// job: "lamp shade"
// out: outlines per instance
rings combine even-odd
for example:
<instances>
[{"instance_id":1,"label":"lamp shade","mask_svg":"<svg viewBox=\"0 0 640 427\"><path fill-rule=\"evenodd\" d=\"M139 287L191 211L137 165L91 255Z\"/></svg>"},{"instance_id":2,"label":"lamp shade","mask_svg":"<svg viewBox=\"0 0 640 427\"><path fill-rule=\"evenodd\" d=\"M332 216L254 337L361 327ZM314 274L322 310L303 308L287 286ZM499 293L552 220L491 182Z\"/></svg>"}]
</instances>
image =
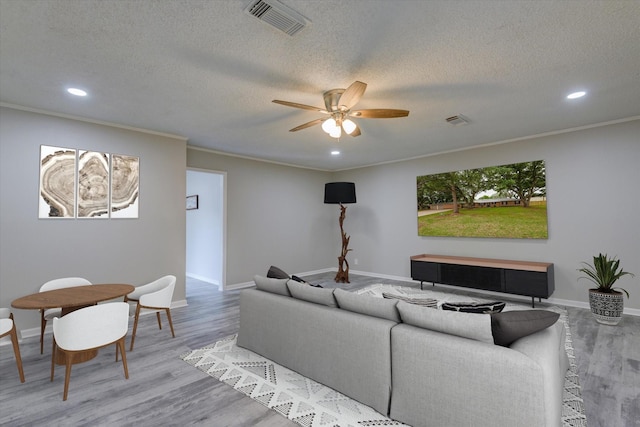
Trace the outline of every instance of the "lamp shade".
<instances>
[{"instance_id":1,"label":"lamp shade","mask_svg":"<svg viewBox=\"0 0 640 427\"><path fill-rule=\"evenodd\" d=\"M325 186L324 203L329 204L341 204L356 203L356 199L355 184L351 182L334 182L330 183L326 183Z\"/></svg>"}]
</instances>

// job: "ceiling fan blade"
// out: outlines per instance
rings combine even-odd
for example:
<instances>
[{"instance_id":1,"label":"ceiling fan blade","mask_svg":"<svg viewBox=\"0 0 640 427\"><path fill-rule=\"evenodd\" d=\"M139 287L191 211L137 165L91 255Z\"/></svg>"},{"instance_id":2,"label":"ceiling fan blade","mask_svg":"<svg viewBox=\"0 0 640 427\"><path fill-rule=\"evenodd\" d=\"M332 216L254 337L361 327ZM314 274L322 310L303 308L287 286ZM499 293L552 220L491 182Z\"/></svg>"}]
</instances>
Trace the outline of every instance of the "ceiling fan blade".
<instances>
[{"instance_id":1,"label":"ceiling fan blade","mask_svg":"<svg viewBox=\"0 0 640 427\"><path fill-rule=\"evenodd\" d=\"M362 118L392 118L405 117L409 115L409 110L391 109L364 109L360 110L352 111L349 115L353 117Z\"/></svg>"},{"instance_id":2,"label":"ceiling fan blade","mask_svg":"<svg viewBox=\"0 0 640 427\"><path fill-rule=\"evenodd\" d=\"M290 132L294 132L300 130L319 124L327 120L327 118L323 118L321 119L316 119L298 126L294 128L290 129Z\"/></svg>"},{"instance_id":3,"label":"ceiling fan blade","mask_svg":"<svg viewBox=\"0 0 640 427\"><path fill-rule=\"evenodd\" d=\"M367 86L364 82L356 81L348 87L340 97L338 104L339 108L344 108L344 110L348 110L354 106L360 99L364 93Z\"/></svg>"},{"instance_id":4,"label":"ceiling fan blade","mask_svg":"<svg viewBox=\"0 0 640 427\"><path fill-rule=\"evenodd\" d=\"M324 109L319 107L315 107L303 104L280 100L273 100L272 102L283 105L296 108L309 110L327 114L330 114Z\"/></svg>"},{"instance_id":5,"label":"ceiling fan blade","mask_svg":"<svg viewBox=\"0 0 640 427\"><path fill-rule=\"evenodd\" d=\"M350 136L355 137L356 137L361 135L361 131L359 127L359 126L356 125L356 127L350 135Z\"/></svg>"}]
</instances>

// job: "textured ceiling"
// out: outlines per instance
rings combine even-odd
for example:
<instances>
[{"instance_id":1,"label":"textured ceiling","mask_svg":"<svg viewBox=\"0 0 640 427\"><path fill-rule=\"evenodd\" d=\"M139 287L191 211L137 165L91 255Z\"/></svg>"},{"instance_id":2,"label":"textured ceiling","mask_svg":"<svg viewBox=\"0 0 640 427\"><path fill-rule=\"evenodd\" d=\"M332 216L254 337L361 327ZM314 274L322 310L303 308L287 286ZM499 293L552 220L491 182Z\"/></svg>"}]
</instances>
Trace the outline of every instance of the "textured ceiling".
<instances>
[{"instance_id":1,"label":"textured ceiling","mask_svg":"<svg viewBox=\"0 0 640 427\"><path fill-rule=\"evenodd\" d=\"M640 115L640 1L521 1L281 0L285 4L312 21L293 38L242 12L249 1L145 0L23 1L0 0L0 102L184 136L190 145L312 168L337 170L437 153ZM271 103L274 98L323 107L322 92L347 86L357 79L369 85L357 108L395 108L411 110L408 118L357 120L363 135L333 140L317 126L293 133L287 130L322 115ZM461 113L470 119L469 125L453 127L444 118ZM90 96L74 99L63 90L70 86L85 88ZM580 88L588 91L588 96L571 102L564 95ZM329 155L334 148L343 152L339 157Z\"/></svg>"}]
</instances>

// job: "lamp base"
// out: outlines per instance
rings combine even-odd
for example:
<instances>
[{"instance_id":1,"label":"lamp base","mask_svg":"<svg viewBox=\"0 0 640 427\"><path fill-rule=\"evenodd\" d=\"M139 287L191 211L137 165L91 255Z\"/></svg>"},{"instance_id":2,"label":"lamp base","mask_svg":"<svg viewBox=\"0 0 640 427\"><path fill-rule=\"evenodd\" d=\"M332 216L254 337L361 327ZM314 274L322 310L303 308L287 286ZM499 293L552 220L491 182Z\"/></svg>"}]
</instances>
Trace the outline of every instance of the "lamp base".
<instances>
[{"instance_id":1,"label":"lamp base","mask_svg":"<svg viewBox=\"0 0 640 427\"><path fill-rule=\"evenodd\" d=\"M346 258L342 256L338 258L339 262L339 268L334 280L335 280L336 283L350 283L349 278L349 265L346 259Z\"/></svg>"},{"instance_id":2,"label":"lamp base","mask_svg":"<svg viewBox=\"0 0 640 427\"><path fill-rule=\"evenodd\" d=\"M346 208L341 202L340 207L340 213L339 222L342 240L342 248L341 255L338 257L339 265L337 274L334 280L337 283L350 283L348 275L349 269L349 265L346 256L349 251L348 247L350 236L347 236L344 230L343 225L346 214Z\"/></svg>"}]
</instances>

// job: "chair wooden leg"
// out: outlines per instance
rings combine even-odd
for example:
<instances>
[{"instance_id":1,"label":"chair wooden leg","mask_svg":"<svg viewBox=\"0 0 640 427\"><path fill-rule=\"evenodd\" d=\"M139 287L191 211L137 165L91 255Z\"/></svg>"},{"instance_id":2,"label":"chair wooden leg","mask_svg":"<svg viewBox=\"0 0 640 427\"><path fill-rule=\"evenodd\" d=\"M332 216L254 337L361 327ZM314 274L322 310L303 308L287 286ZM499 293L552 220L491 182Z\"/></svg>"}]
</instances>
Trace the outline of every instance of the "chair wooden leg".
<instances>
[{"instance_id":1,"label":"chair wooden leg","mask_svg":"<svg viewBox=\"0 0 640 427\"><path fill-rule=\"evenodd\" d=\"M169 307L165 309L167 315L171 331L173 339L174 338L175 338L174 328L173 327L171 315Z\"/></svg>"},{"instance_id":2,"label":"chair wooden leg","mask_svg":"<svg viewBox=\"0 0 640 427\"><path fill-rule=\"evenodd\" d=\"M162 329L160 316L160 312L158 311L156 312L157 318L157 319L160 331Z\"/></svg>"},{"instance_id":3,"label":"chair wooden leg","mask_svg":"<svg viewBox=\"0 0 640 427\"><path fill-rule=\"evenodd\" d=\"M135 338L140 312L140 307L139 302L136 307L136 310L134 324L131 341L130 350L131 351L133 350Z\"/></svg>"},{"instance_id":4,"label":"chair wooden leg","mask_svg":"<svg viewBox=\"0 0 640 427\"><path fill-rule=\"evenodd\" d=\"M14 353L20 377L21 382L24 383L25 381L22 362L17 335L16 328L14 323L10 334L13 346Z\"/></svg>"},{"instance_id":5,"label":"chair wooden leg","mask_svg":"<svg viewBox=\"0 0 640 427\"><path fill-rule=\"evenodd\" d=\"M122 360L124 369L125 377L127 380L129 378L128 369L126 358L125 347L125 337L121 337L123 338L117 342L117 349L120 348L120 352L122 353ZM118 350L116 350L117 354Z\"/></svg>"},{"instance_id":6,"label":"chair wooden leg","mask_svg":"<svg viewBox=\"0 0 640 427\"><path fill-rule=\"evenodd\" d=\"M44 316L44 310L40 310L41 314L41 324L40 343L40 351L42 355L43 353L44 334L47 322Z\"/></svg>"},{"instance_id":7,"label":"chair wooden leg","mask_svg":"<svg viewBox=\"0 0 640 427\"><path fill-rule=\"evenodd\" d=\"M69 384L70 377L72 366L72 360L73 358L71 354L65 354L66 367L65 374L65 381L64 390L63 401L66 401L67 399Z\"/></svg>"},{"instance_id":8,"label":"chair wooden leg","mask_svg":"<svg viewBox=\"0 0 640 427\"><path fill-rule=\"evenodd\" d=\"M52 349L51 364L51 373L50 380L52 383L54 379L55 361L56 349L56 345L55 336L53 339Z\"/></svg>"}]
</instances>

